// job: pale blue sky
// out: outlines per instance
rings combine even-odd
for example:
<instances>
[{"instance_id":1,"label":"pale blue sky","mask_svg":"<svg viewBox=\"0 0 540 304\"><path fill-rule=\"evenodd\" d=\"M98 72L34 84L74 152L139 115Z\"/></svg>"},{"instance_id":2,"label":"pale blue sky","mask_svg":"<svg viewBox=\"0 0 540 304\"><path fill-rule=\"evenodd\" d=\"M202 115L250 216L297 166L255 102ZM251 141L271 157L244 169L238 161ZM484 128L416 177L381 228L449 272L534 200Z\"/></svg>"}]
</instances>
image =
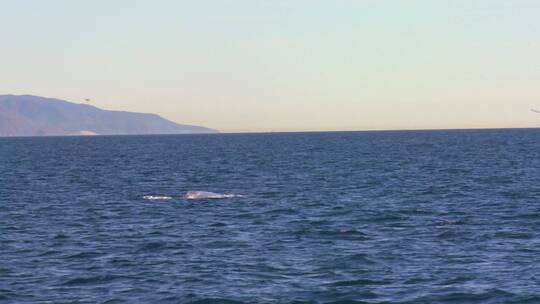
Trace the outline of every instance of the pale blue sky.
<instances>
[{"instance_id":1,"label":"pale blue sky","mask_svg":"<svg viewBox=\"0 0 540 304\"><path fill-rule=\"evenodd\" d=\"M540 115L528 111L540 105L540 1L532 0L265 0L130 1L19 0L0 0L0 94L30 94L61 98L79 102L91 97L90 103L103 108L156 113L178 122L203 125L226 131L272 131L506 127L540 127Z\"/></svg>"}]
</instances>

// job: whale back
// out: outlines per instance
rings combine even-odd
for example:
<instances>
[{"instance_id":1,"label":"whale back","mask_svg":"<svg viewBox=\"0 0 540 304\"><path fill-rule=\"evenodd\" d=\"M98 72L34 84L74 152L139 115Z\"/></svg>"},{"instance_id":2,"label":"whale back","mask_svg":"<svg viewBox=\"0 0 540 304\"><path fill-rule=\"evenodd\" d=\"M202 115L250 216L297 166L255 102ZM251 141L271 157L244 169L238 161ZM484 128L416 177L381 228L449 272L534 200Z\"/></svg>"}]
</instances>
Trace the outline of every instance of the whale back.
<instances>
[{"instance_id":1,"label":"whale back","mask_svg":"<svg viewBox=\"0 0 540 304\"><path fill-rule=\"evenodd\" d=\"M220 199L227 198L238 197L241 195L231 194L224 194L205 191L189 191L184 194L183 198L186 199L190 200L201 199Z\"/></svg>"}]
</instances>

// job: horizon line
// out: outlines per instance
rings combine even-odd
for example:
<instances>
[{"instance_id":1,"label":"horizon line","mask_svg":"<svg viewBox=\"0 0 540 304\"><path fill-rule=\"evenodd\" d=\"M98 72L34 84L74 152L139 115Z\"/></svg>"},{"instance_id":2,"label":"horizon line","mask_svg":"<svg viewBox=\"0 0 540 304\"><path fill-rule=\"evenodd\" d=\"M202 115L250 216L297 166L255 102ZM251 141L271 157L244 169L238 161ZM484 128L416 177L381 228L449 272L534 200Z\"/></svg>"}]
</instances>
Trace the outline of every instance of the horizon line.
<instances>
[{"instance_id":1,"label":"horizon line","mask_svg":"<svg viewBox=\"0 0 540 304\"><path fill-rule=\"evenodd\" d=\"M425 131L429 132L446 131L473 131L506 130L540 130L540 127L486 127L484 128L437 128L415 129L378 129L356 130L325 130L319 131L315 130L309 131L257 131L235 132L222 132L220 131L216 133L190 133L168 134L107 134L85 135L47 135L37 136L33 135L29 136L0 136L0 139L9 138L40 138L63 137L81 137L85 138L100 137L117 137L140 136L191 136L195 135L210 136L228 135L273 134L290 134L313 133L360 133L381 132L379 133L388 132L420 132Z\"/></svg>"}]
</instances>

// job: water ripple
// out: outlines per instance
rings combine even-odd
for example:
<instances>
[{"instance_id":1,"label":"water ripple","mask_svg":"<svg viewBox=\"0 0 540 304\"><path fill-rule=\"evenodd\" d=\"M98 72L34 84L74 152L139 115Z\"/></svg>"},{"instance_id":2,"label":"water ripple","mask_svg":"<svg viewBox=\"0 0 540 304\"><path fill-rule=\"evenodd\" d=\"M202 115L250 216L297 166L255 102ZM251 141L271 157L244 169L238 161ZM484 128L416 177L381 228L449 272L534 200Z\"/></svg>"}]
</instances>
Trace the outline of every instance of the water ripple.
<instances>
[{"instance_id":1,"label":"water ripple","mask_svg":"<svg viewBox=\"0 0 540 304\"><path fill-rule=\"evenodd\" d=\"M0 139L0 292L0 302L5 303L398 303L540 303L540 145L540 130L472 130L456 131L320 133L186 136L122 136L83 138L22 138ZM218 200L186 200L181 197L188 189L210 189L219 193L242 193L246 196Z\"/></svg>"}]
</instances>

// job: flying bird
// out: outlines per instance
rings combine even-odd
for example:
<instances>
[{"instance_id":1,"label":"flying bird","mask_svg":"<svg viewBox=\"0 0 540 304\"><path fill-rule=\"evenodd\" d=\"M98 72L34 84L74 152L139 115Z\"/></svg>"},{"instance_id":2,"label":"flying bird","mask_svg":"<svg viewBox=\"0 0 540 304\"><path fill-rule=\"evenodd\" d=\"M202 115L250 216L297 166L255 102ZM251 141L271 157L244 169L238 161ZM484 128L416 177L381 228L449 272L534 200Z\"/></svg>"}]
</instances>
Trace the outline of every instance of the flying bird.
<instances>
[{"instance_id":1,"label":"flying bird","mask_svg":"<svg viewBox=\"0 0 540 304\"><path fill-rule=\"evenodd\" d=\"M531 111L536 113L540 113L540 111L539 110L531 109Z\"/></svg>"},{"instance_id":2,"label":"flying bird","mask_svg":"<svg viewBox=\"0 0 540 304\"><path fill-rule=\"evenodd\" d=\"M83 99L87 102L92 101L90 100L92 99L88 98Z\"/></svg>"}]
</instances>

